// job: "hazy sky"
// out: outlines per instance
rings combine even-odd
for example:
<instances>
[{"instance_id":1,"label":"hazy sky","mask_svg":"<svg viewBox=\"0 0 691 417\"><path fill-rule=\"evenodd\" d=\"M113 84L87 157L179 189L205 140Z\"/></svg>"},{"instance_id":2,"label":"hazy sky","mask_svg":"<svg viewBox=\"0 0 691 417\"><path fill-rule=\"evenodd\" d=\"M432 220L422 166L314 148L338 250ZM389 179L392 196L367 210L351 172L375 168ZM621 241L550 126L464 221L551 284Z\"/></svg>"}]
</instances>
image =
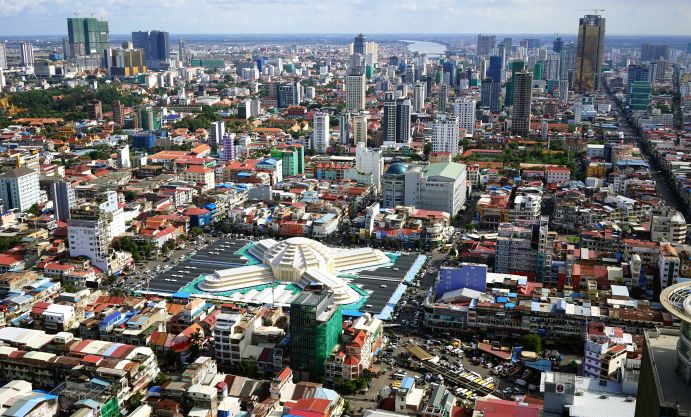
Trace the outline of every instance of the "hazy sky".
<instances>
[{"instance_id":1,"label":"hazy sky","mask_svg":"<svg viewBox=\"0 0 691 417\"><path fill-rule=\"evenodd\" d=\"M122 34L137 30L157 29L178 33L388 33L394 32L417 33L576 33L579 16L588 13L580 8L595 7L606 9L602 14L607 18L607 32L611 34L648 34L691 35L691 0L594 0L586 1L552 0L259 0L0 0L0 35L66 34L66 18L78 12L85 16L91 13L108 19L111 33Z\"/></svg>"}]
</instances>

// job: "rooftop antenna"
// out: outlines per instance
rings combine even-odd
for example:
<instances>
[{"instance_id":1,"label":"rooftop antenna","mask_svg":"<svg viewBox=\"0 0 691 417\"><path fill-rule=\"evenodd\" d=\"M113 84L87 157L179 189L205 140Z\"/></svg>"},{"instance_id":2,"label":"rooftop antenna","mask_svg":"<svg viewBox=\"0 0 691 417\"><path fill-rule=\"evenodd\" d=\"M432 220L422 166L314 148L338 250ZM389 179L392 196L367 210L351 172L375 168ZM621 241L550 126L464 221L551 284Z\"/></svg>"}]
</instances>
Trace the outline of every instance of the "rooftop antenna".
<instances>
[{"instance_id":1,"label":"rooftop antenna","mask_svg":"<svg viewBox=\"0 0 691 417\"><path fill-rule=\"evenodd\" d=\"M590 8L592 9L576 9L579 11L594 11L592 12L596 15L598 15L598 12L603 12L606 10L604 9Z\"/></svg>"}]
</instances>

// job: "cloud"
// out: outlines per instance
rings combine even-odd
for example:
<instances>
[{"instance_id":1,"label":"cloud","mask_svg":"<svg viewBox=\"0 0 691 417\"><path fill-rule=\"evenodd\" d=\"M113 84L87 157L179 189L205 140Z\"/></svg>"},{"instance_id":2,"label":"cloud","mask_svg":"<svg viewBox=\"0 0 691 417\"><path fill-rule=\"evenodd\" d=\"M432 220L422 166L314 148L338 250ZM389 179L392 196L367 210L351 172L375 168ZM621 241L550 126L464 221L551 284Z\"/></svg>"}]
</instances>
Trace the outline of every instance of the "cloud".
<instances>
[{"instance_id":1,"label":"cloud","mask_svg":"<svg viewBox=\"0 0 691 417\"><path fill-rule=\"evenodd\" d=\"M0 0L0 35L65 34L65 19L76 13L108 18L111 33L127 33L133 30L158 29L179 33L363 33L403 32L444 33L576 33L577 19L588 11L579 10L579 5L561 0L294 0L178 0L133 2L128 0ZM691 8L686 0L601 0L598 5L606 10L603 14L608 20L608 33L628 33L691 34Z\"/></svg>"}]
</instances>

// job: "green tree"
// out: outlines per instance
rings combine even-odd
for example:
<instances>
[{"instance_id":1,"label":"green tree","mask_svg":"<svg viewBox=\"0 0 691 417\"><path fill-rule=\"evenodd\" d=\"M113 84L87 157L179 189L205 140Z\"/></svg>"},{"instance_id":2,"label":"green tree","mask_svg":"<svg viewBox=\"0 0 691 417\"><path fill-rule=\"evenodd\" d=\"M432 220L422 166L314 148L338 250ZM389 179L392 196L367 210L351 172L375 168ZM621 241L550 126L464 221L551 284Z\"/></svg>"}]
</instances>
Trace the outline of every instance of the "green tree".
<instances>
[{"instance_id":1,"label":"green tree","mask_svg":"<svg viewBox=\"0 0 691 417\"><path fill-rule=\"evenodd\" d=\"M522 344L524 349L529 351L540 352L542 351L542 339L538 334L530 333L523 336L522 340Z\"/></svg>"}]
</instances>

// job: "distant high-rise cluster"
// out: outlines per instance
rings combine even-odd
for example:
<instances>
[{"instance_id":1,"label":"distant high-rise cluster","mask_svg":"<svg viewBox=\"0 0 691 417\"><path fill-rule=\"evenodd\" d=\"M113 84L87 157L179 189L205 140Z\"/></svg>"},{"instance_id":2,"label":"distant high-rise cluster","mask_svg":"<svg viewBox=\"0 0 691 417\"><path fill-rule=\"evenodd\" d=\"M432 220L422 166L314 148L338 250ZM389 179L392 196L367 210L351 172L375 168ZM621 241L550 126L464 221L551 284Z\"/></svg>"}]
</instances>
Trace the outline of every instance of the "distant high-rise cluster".
<instances>
[{"instance_id":1,"label":"distant high-rise cluster","mask_svg":"<svg viewBox=\"0 0 691 417\"><path fill-rule=\"evenodd\" d=\"M143 49L146 66L152 69L160 69L162 63L170 59L169 33L167 32L154 30L152 31L142 31L132 32L132 41L134 48Z\"/></svg>"},{"instance_id":2,"label":"distant high-rise cluster","mask_svg":"<svg viewBox=\"0 0 691 417\"><path fill-rule=\"evenodd\" d=\"M110 43L108 22L94 18L84 18L76 17L67 19L68 35L68 49L65 51L66 59L73 61L77 61L82 57L90 57L101 58L105 55L105 51L110 47Z\"/></svg>"}]
</instances>

